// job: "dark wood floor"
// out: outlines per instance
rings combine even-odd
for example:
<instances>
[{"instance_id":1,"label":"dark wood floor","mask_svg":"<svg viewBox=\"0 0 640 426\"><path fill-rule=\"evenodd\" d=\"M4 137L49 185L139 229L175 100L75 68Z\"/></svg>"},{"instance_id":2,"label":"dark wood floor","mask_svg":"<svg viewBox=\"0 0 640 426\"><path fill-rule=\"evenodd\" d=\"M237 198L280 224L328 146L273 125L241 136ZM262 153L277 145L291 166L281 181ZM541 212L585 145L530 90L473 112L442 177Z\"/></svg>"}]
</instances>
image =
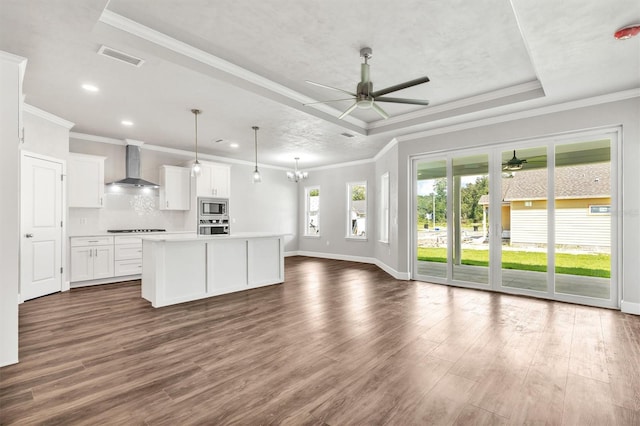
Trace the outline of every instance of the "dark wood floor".
<instances>
[{"instance_id":1,"label":"dark wood floor","mask_svg":"<svg viewBox=\"0 0 640 426\"><path fill-rule=\"evenodd\" d=\"M296 257L287 259L285 284L158 309L141 299L139 282L91 287L40 298L20 305L20 363L0 369L0 424L26 423L69 424L309 424L313 425L378 424L564 424L571 425L640 424L640 318L614 311L417 282L396 281L374 266L340 261Z\"/></svg>"}]
</instances>

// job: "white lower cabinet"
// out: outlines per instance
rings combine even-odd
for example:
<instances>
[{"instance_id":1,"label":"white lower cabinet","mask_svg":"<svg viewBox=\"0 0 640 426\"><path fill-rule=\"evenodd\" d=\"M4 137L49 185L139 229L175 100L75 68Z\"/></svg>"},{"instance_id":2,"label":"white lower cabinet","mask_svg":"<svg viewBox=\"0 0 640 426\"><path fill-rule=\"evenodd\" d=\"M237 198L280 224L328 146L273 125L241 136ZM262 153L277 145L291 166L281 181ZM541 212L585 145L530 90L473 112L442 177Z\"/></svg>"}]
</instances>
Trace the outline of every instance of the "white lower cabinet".
<instances>
[{"instance_id":1,"label":"white lower cabinet","mask_svg":"<svg viewBox=\"0 0 640 426\"><path fill-rule=\"evenodd\" d=\"M115 236L115 276L117 277L131 275L137 275L142 273L142 241L140 237L126 236Z\"/></svg>"},{"instance_id":2,"label":"white lower cabinet","mask_svg":"<svg viewBox=\"0 0 640 426\"><path fill-rule=\"evenodd\" d=\"M71 258L71 276L70 281L77 286L82 286L112 282L123 281L120 277L140 275L142 271L142 242L140 237L132 236L96 236L92 237L72 237L70 245Z\"/></svg>"},{"instance_id":3,"label":"white lower cabinet","mask_svg":"<svg viewBox=\"0 0 640 426\"><path fill-rule=\"evenodd\" d=\"M71 282L85 281L114 277L114 256L113 237L80 237L78 238L71 238Z\"/></svg>"}]
</instances>

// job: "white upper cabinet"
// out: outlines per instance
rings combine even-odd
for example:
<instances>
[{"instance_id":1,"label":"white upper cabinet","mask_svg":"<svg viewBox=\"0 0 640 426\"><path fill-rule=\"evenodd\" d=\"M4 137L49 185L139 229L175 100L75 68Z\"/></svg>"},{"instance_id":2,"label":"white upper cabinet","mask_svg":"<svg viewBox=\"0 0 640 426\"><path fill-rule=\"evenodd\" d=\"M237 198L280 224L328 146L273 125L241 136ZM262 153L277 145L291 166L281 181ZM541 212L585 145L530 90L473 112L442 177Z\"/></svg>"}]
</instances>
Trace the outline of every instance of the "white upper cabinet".
<instances>
[{"instance_id":1,"label":"white upper cabinet","mask_svg":"<svg viewBox=\"0 0 640 426\"><path fill-rule=\"evenodd\" d=\"M230 166L221 164L209 163L201 163L201 173L196 182L197 192L197 197L207 197L230 198Z\"/></svg>"},{"instance_id":2,"label":"white upper cabinet","mask_svg":"<svg viewBox=\"0 0 640 426\"><path fill-rule=\"evenodd\" d=\"M73 153L69 154L67 170L68 207L97 208L102 208L104 204L104 167L105 157Z\"/></svg>"},{"instance_id":3,"label":"white upper cabinet","mask_svg":"<svg viewBox=\"0 0 640 426\"><path fill-rule=\"evenodd\" d=\"M191 177L189 168L165 165L160 167L160 181L159 206L161 210L190 210L190 193Z\"/></svg>"}]
</instances>

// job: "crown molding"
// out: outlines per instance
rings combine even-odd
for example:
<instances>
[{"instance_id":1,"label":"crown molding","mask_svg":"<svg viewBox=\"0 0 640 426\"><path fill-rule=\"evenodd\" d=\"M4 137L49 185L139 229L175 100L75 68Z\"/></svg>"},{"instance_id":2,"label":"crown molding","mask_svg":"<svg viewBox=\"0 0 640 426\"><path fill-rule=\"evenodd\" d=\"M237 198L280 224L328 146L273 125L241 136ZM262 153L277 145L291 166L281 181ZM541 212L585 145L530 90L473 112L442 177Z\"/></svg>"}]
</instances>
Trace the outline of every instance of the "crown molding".
<instances>
[{"instance_id":1,"label":"crown molding","mask_svg":"<svg viewBox=\"0 0 640 426\"><path fill-rule=\"evenodd\" d=\"M350 167L362 165L371 163L375 162L375 158L366 159L334 164L306 169L306 171L311 172L332 169L346 167Z\"/></svg>"},{"instance_id":2,"label":"crown molding","mask_svg":"<svg viewBox=\"0 0 640 426\"><path fill-rule=\"evenodd\" d=\"M13 63L18 65L22 65L27 63L27 58L22 57L5 51L0 50L0 60Z\"/></svg>"},{"instance_id":3,"label":"crown molding","mask_svg":"<svg viewBox=\"0 0 640 426\"><path fill-rule=\"evenodd\" d=\"M398 140L395 137L380 150L373 158L374 161L377 161L390 150L396 145L398 144Z\"/></svg>"},{"instance_id":4,"label":"crown molding","mask_svg":"<svg viewBox=\"0 0 640 426\"><path fill-rule=\"evenodd\" d=\"M99 20L105 24L192 59L253 84L302 104L318 102L318 100L291 89L223 59L132 20L109 10L104 9ZM334 115L339 111L326 104L317 104L308 106L329 115ZM344 121L359 127L364 134L367 123L354 117L349 116Z\"/></svg>"},{"instance_id":5,"label":"crown molding","mask_svg":"<svg viewBox=\"0 0 640 426\"><path fill-rule=\"evenodd\" d=\"M123 140L82 133L70 132L70 138L79 140L123 146L129 145L137 145L143 150L160 152L188 158L196 156L193 151L172 148L155 145L131 139L125 139ZM218 156L199 152L198 158L220 162L243 165L254 167L255 163L251 161L240 160L231 158ZM258 163L258 167L286 171L290 169L284 167L271 165Z\"/></svg>"},{"instance_id":6,"label":"crown molding","mask_svg":"<svg viewBox=\"0 0 640 426\"><path fill-rule=\"evenodd\" d=\"M55 115L45 111L24 102L23 107L23 111L53 123L65 127L66 129L70 129L75 126L75 123L69 121L59 117Z\"/></svg>"},{"instance_id":7,"label":"crown molding","mask_svg":"<svg viewBox=\"0 0 640 426\"><path fill-rule=\"evenodd\" d=\"M535 80L530 82L525 83L500 89L474 96L442 104L397 116L384 120L380 120L370 123L367 130L385 127L401 123L405 121L417 119L454 110L484 103L520 94L543 89L540 81Z\"/></svg>"},{"instance_id":8,"label":"crown molding","mask_svg":"<svg viewBox=\"0 0 640 426\"><path fill-rule=\"evenodd\" d=\"M571 101L554 104L512 113L508 113L482 119L445 126L405 135L397 137L398 142L403 142L451 132L480 127L544 115L608 103L620 101L637 97L640 97L640 88L635 88L629 90Z\"/></svg>"},{"instance_id":9,"label":"crown molding","mask_svg":"<svg viewBox=\"0 0 640 426\"><path fill-rule=\"evenodd\" d=\"M111 138L88 134L75 132L70 132L70 139L76 139L108 144L126 146L126 141L119 139Z\"/></svg>"}]
</instances>

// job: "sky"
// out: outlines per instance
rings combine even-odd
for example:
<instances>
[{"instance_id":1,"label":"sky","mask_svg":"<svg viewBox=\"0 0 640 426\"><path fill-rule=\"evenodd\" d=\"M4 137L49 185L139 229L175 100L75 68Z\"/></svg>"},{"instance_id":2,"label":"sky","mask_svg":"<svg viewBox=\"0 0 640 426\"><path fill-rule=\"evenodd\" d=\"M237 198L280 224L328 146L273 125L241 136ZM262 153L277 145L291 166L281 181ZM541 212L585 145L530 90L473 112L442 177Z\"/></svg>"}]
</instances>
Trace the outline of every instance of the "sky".
<instances>
[{"instance_id":1,"label":"sky","mask_svg":"<svg viewBox=\"0 0 640 426\"><path fill-rule=\"evenodd\" d=\"M418 186L418 195L429 195L434 192L433 187L435 180L431 179L429 180L420 180L417 182ZM483 175L476 175L474 176L462 176L461 179L462 188L466 186L470 183L475 183L476 179Z\"/></svg>"}]
</instances>

